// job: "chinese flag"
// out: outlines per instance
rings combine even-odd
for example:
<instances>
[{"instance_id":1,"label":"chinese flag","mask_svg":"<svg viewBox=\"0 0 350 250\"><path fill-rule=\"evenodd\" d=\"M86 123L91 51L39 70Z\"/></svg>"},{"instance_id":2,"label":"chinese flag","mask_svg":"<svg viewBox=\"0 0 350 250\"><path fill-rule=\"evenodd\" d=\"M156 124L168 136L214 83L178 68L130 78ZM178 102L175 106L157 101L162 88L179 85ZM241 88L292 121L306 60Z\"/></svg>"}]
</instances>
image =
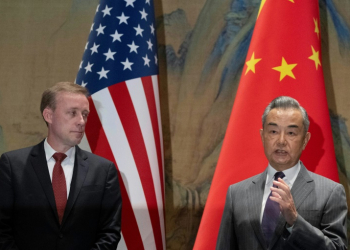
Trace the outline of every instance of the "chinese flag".
<instances>
[{"instance_id":1,"label":"chinese flag","mask_svg":"<svg viewBox=\"0 0 350 250\"><path fill-rule=\"evenodd\" d=\"M309 170L329 178L335 181L339 181L336 162L322 68L320 26L318 0L262 0L254 31L240 81L224 141L196 240L194 250L215 249L216 242L224 206L226 194L229 186L261 172L267 167L268 163L265 157L259 131L262 126L261 117L266 106L275 98L282 95L294 97L309 113L311 138L306 148L302 154L301 160Z\"/></svg>"}]
</instances>

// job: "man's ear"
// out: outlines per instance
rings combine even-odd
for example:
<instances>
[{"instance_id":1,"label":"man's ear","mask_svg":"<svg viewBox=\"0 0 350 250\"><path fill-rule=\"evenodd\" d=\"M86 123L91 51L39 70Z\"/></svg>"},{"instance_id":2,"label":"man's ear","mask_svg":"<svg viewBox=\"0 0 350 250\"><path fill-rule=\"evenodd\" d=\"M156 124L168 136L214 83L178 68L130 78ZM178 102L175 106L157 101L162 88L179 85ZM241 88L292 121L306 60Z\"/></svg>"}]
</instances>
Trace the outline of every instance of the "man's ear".
<instances>
[{"instance_id":1,"label":"man's ear","mask_svg":"<svg viewBox=\"0 0 350 250\"><path fill-rule=\"evenodd\" d=\"M304 139L303 146L303 150L304 150L311 137L311 133L309 132L307 132Z\"/></svg>"},{"instance_id":2,"label":"man's ear","mask_svg":"<svg viewBox=\"0 0 350 250\"><path fill-rule=\"evenodd\" d=\"M263 144L264 142L263 133L263 129L260 129L260 134L262 142Z\"/></svg>"},{"instance_id":3,"label":"man's ear","mask_svg":"<svg viewBox=\"0 0 350 250\"><path fill-rule=\"evenodd\" d=\"M47 107L47 109L46 107L43 111L43 117L45 121L49 124L53 123L52 122L53 113L52 109L51 109Z\"/></svg>"}]
</instances>

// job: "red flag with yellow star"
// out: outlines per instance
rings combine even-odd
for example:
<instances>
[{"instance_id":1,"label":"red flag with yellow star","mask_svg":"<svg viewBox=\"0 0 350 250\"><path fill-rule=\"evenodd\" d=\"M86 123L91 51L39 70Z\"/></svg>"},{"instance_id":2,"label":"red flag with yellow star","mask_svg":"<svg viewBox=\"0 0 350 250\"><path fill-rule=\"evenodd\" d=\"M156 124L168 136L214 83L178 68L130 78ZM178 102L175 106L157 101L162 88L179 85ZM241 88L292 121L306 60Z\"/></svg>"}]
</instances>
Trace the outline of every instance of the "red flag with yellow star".
<instances>
[{"instance_id":1,"label":"red flag with yellow star","mask_svg":"<svg viewBox=\"0 0 350 250\"><path fill-rule=\"evenodd\" d=\"M282 95L294 97L305 108L309 115L311 139L303 153L301 159L306 167L311 171L327 177L335 181L339 181L336 162L322 68L319 13L318 0L262 0L254 31L239 85L221 152L194 247L195 250L209 249L215 249L216 242L225 201L226 193L230 185L262 172L268 165L260 137L259 130L262 126L261 117L266 106L275 98Z\"/></svg>"}]
</instances>

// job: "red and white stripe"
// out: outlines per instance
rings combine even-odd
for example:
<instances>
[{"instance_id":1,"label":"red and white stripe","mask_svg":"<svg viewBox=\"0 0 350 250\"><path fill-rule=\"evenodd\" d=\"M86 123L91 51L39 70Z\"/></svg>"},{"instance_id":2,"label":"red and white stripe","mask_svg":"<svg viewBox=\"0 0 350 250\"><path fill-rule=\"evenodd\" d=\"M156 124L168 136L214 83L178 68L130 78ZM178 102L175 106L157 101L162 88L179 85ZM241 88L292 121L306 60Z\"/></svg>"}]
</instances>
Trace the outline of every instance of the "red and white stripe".
<instances>
[{"instance_id":1,"label":"red and white stripe","mask_svg":"<svg viewBox=\"0 0 350 250\"><path fill-rule=\"evenodd\" d=\"M90 101L90 113L86 129L86 139L81 143L81 147L114 162L120 174L119 178L123 200L122 217L122 239L117 249L146 249L155 250L165 249L164 196L163 152L158 83L158 76L154 75L130 80L113 85L93 94Z\"/></svg>"}]
</instances>

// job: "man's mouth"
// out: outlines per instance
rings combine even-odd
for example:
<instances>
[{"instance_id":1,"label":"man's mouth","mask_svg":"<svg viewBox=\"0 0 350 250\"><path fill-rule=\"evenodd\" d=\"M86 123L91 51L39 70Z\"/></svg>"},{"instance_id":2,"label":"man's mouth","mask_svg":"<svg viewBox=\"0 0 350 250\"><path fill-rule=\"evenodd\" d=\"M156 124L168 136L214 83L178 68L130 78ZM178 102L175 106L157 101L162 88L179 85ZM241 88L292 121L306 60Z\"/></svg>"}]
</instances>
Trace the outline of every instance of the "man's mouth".
<instances>
[{"instance_id":1,"label":"man's mouth","mask_svg":"<svg viewBox=\"0 0 350 250\"><path fill-rule=\"evenodd\" d=\"M287 154L287 151L278 149L274 151L276 152L275 153L280 155L284 155Z\"/></svg>"},{"instance_id":2,"label":"man's mouth","mask_svg":"<svg viewBox=\"0 0 350 250\"><path fill-rule=\"evenodd\" d=\"M83 134L85 132L81 131L71 131L74 133L79 134Z\"/></svg>"}]
</instances>

